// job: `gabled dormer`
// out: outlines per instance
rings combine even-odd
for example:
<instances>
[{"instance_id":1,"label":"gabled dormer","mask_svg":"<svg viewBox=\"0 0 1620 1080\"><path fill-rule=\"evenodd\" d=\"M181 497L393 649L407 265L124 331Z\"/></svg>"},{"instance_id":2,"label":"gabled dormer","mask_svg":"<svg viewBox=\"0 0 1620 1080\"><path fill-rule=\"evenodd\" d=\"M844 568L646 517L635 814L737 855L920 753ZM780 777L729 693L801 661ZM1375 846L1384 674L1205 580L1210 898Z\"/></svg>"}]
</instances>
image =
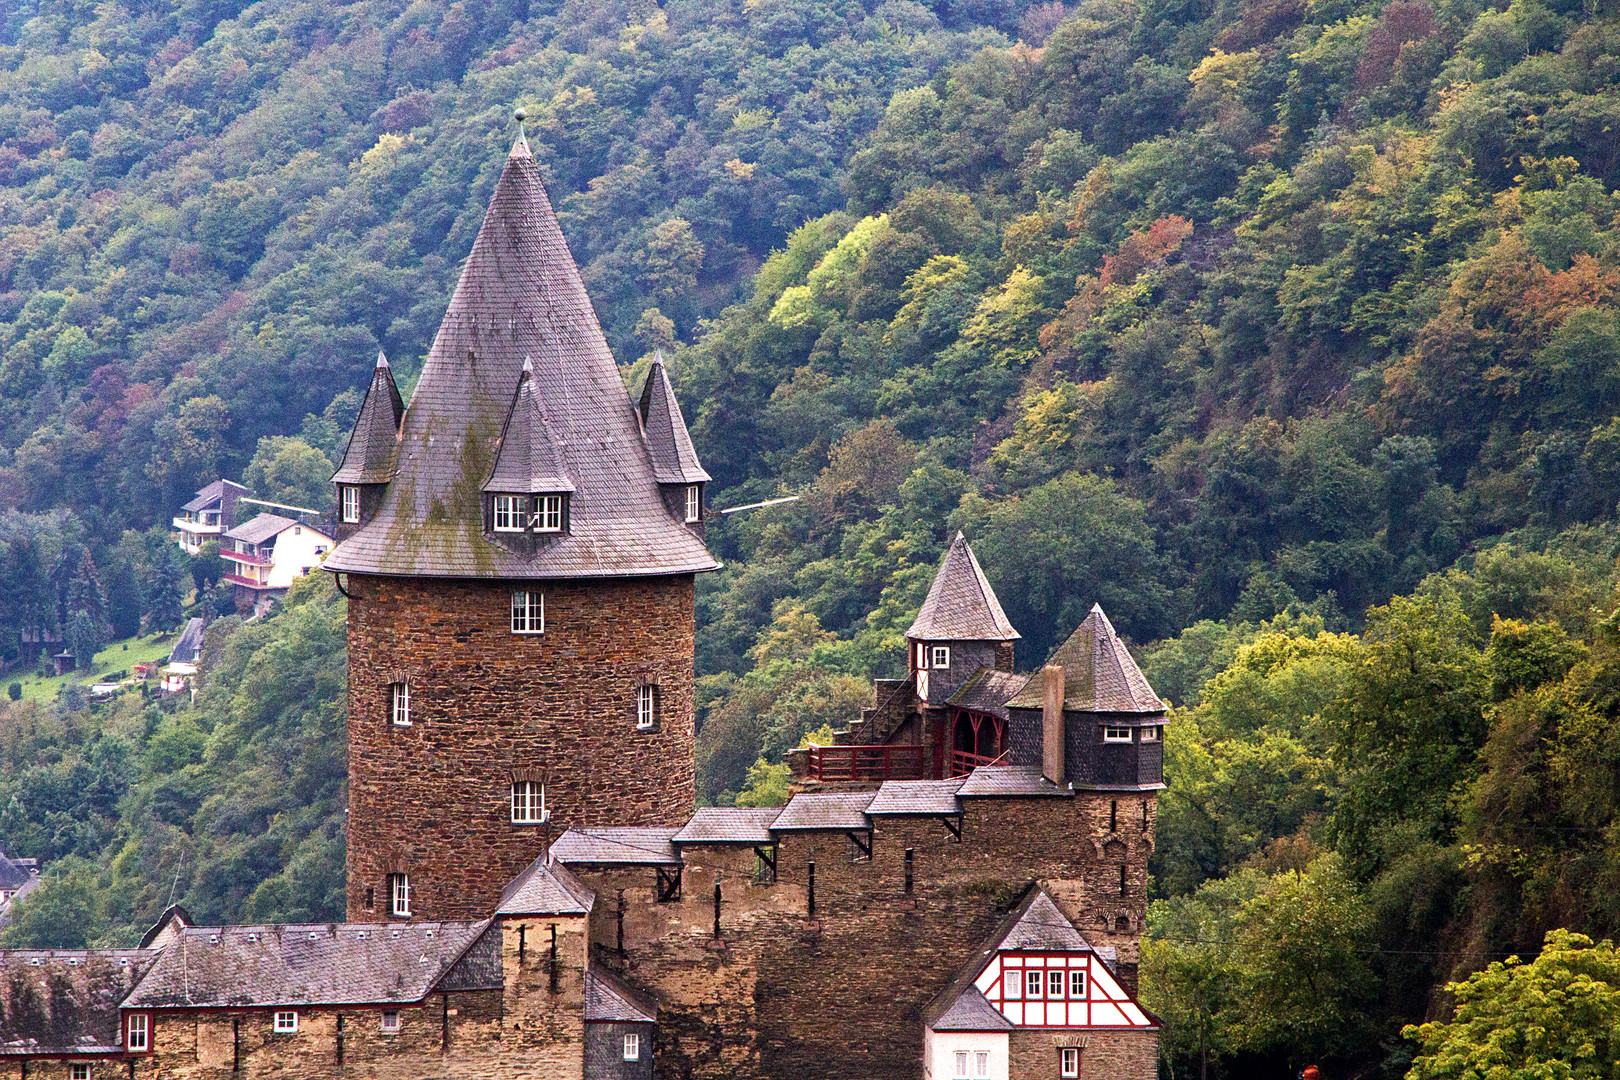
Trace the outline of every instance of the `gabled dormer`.
<instances>
[{"instance_id":1,"label":"gabled dormer","mask_svg":"<svg viewBox=\"0 0 1620 1080\"><path fill-rule=\"evenodd\" d=\"M503 428L491 473L482 487L485 535L498 544L527 551L548 538L568 534L571 498L576 489L566 470L559 443L548 421L533 376L533 363L526 357L511 408Z\"/></svg>"},{"instance_id":2,"label":"gabled dormer","mask_svg":"<svg viewBox=\"0 0 1620 1080\"><path fill-rule=\"evenodd\" d=\"M946 553L913 624L905 631L910 653L910 666L921 701L932 706L941 704L982 667L1011 672L1014 643L1020 636L1010 623L963 533L959 531Z\"/></svg>"},{"instance_id":3,"label":"gabled dormer","mask_svg":"<svg viewBox=\"0 0 1620 1080\"><path fill-rule=\"evenodd\" d=\"M654 476L669 512L701 536L703 532L703 487L711 478L701 466L664 366L661 350L654 353L652 365L640 396L639 415L653 465Z\"/></svg>"},{"instance_id":4,"label":"gabled dormer","mask_svg":"<svg viewBox=\"0 0 1620 1080\"><path fill-rule=\"evenodd\" d=\"M342 540L374 515L386 486L392 480L397 468L399 428L405 409L386 357L379 351L372 379L358 415L342 462L332 478L338 497L338 539Z\"/></svg>"}]
</instances>

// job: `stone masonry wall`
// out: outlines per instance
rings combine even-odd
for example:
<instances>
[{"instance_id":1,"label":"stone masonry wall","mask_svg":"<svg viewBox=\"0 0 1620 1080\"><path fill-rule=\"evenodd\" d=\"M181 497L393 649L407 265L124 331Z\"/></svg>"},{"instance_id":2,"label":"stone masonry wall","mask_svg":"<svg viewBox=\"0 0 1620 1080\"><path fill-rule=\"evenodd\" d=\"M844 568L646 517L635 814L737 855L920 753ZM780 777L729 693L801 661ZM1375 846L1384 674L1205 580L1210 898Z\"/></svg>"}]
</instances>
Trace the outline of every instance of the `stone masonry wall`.
<instances>
[{"instance_id":1,"label":"stone masonry wall","mask_svg":"<svg viewBox=\"0 0 1620 1080\"><path fill-rule=\"evenodd\" d=\"M1125 1078L1150 1078L1157 1075L1157 1033L1141 1030L1060 1032L1043 1030L1015 1030L1009 1035L1010 1080L1043 1080L1060 1076L1059 1047L1081 1047L1080 1080L1121 1080Z\"/></svg>"},{"instance_id":2,"label":"stone masonry wall","mask_svg":"<svg viewBox=\"0 0 1620 1080\"><path fill-rule=\"evenodd\" d=\"M531 583L545 594L545 633L534 636L510 633L510 592L524 584L353 577L349 580L349 791L347 905L350 920L374 919L385 908L387 875L409 874L413 917L433 919L479 918L492 911L504 886L570 824L681 824L694 806L693 667L693 578L687 575L664 578ZM510 786L515 778L545 779L552 827L510 822ZM659 687L659 723L653 732L636 730L636 691L646 681ZM402 680L410 686L411 727L396 727L390 720L390 684Z\"/></svg>"}]
</instances>

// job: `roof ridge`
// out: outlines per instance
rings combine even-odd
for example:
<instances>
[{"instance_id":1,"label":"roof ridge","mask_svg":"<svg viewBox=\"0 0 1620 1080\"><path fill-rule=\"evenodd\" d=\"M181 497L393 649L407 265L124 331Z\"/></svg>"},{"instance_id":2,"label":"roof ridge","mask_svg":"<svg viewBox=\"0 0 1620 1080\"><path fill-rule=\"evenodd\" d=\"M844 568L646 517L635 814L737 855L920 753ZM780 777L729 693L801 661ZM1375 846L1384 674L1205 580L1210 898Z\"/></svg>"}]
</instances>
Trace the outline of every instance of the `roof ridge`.
<instances>
[{"instance_id":1,"label":"roof ridge","mask_svg":"<svg viewBox=\"0 0 1620 1080\"><path fill-rule=\"evenodd\" d=\"M942 558L926 597L905 637L918 640L1011 641L1021 637L1007 618L963 531L959 529Z\"/></svg>"}]
</instances>

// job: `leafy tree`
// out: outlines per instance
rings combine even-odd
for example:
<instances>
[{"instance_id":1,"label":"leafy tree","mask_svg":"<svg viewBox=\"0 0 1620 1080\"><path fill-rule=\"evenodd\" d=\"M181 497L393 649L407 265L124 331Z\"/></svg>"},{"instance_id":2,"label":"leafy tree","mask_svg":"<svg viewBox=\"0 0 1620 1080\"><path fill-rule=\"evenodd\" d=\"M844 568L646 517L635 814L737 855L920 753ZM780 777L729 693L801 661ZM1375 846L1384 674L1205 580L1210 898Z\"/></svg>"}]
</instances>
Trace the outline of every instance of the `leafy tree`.
<instances>
[{"instance_id":1,"label":"leafy tree","mask_svg":"<svg viewBox=\"0 0 1620 1080\"><path fill-rule=\"evenodd\" d=\"M243 482L262 499L287 505L319 509L331 501L330 479L335 467L327 456L298 436L273 436L260 439L257 450L243 473Z\"/></svg>"}]
</instances>

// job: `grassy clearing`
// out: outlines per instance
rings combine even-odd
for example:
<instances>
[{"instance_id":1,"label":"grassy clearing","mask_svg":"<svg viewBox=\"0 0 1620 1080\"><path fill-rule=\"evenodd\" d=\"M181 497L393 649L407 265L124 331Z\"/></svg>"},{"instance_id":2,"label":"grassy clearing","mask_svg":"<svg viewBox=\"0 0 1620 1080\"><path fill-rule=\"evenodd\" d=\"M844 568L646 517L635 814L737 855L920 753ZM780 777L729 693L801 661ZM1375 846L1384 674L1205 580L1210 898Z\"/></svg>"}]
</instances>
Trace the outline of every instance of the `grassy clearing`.
<instances>
[{"instance_id":1,"label":"grassy clearing","mask_svg":"<svg viewBox=\"0 0 1620 1080\"><path fill-rule=\"evenodd\" d=\"M0 676L0 686L8 687L13 683L21 683L23 700L52 701L64 686L75 683L88 687L103 676L120 671L128 673L134 664L165 660L172 649L176 636L173 632L134 637L111 643L95 655L89 670L80 670L63 676L40 677L35 669Z\"/></svg>"}]
</instances>

